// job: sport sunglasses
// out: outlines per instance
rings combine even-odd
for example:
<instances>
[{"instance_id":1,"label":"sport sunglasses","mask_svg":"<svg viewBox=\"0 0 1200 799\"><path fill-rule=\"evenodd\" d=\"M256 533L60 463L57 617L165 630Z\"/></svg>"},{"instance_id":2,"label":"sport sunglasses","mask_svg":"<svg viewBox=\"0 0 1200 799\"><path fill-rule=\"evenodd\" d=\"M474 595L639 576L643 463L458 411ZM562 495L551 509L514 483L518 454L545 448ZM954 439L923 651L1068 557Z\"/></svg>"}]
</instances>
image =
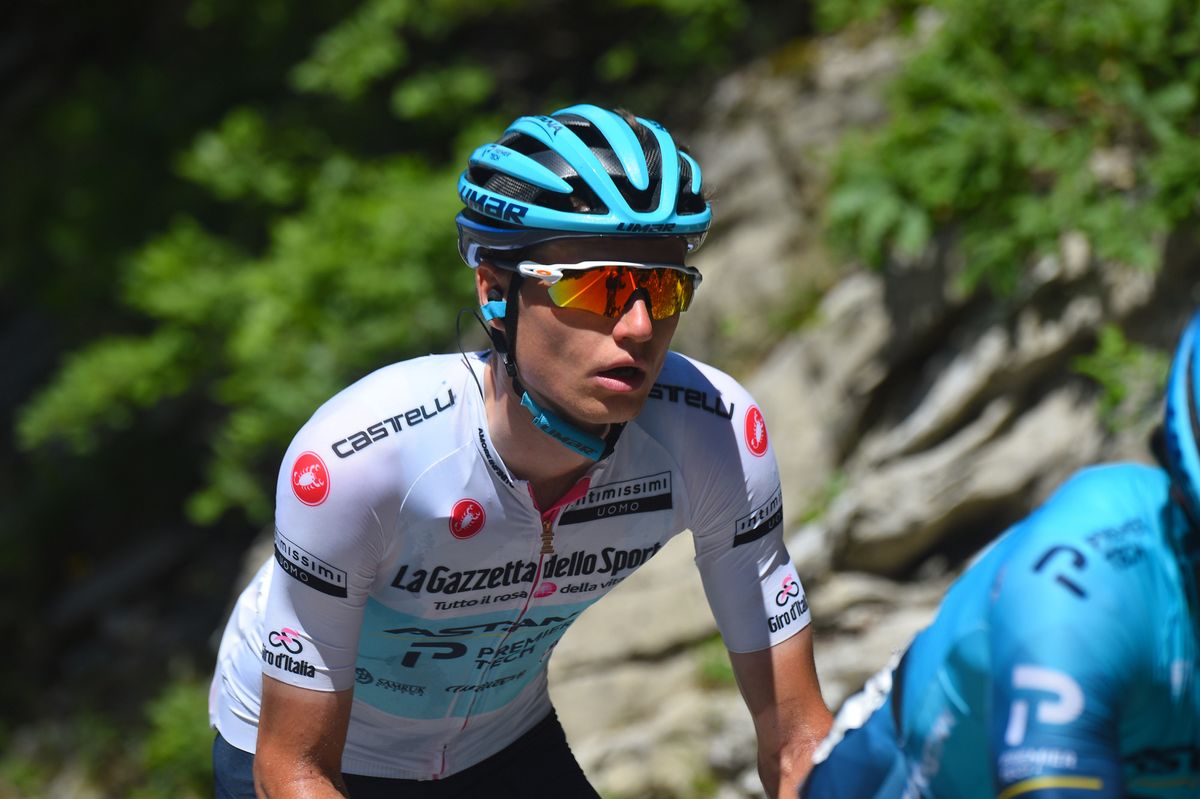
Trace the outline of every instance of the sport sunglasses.
<instances>
[{"instance_id":1,"label":"sport sunglasses","mask_svg":"<svg viewBox=\"0 0 1200 799\"><path fill-rule=\"evenodd\" d=\"M635 293L642 292L653 320L666 319L687 309L702 278L697 269L677 264L612 261L585 261L567 264L542 264L525 260L515 266L519 273L545 283L551 301L558 307L584 310L613 319L622 316Z\"/></svg>"}]
</instances>

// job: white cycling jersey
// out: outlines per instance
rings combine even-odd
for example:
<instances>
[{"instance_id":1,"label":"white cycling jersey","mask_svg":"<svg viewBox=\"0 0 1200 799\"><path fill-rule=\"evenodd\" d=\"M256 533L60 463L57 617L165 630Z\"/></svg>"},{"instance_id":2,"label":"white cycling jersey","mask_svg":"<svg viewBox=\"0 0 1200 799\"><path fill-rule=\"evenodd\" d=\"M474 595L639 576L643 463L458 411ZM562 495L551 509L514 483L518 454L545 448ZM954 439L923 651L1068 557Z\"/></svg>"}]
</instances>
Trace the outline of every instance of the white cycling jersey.
<instances>
[{"instance_id":1,"label":"white cycling jersey","mask_svg":"<svg viewBox=\"0 0 1200 799\"><path fill-rule=\"evenodd\" d=\"M505 748L549 712L546 659L573 620L685 529L691 529L705 592L727 647L739 653L768 648L800 631L810 620L806 597L782 541L782 504L777 468L762 415L739 383L713 368L671 352L641 414L624 428L615 447L554 508L538 509L526 482L513 477L491 443L480 389L487 354L430 356L386 367L352 385L321 407L297 435L285 457L278 484L274 558L264 564L238 601L222 639L210 700L210 717L225 739L244 751L254 751L263 674L296 686L323 691L355 690L342 770L353 774L412 779L444 778Z\"/></svg>"}]
</instances>

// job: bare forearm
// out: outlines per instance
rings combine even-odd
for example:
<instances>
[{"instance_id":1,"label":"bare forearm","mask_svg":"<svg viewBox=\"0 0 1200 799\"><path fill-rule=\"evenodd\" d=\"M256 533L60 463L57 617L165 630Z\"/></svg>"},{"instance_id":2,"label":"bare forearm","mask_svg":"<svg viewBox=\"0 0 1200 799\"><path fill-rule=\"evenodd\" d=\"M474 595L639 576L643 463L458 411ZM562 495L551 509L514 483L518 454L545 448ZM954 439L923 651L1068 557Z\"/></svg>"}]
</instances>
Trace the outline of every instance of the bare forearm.
<instances>
[{"instance_id":1,"label":"bare forearm","mask_svg":"<svg viewBox=\"0 0 1200 799\"><path fill-rule=\"evenodd\" d=\"M767 796L794 799L797 788L812 768L812 754L826 734L832 721L832 716L823 705L819 707L806 707L803 712L791 716L791 723L779 724L778 720L764 720L757 726L759 746L758 755L758 771ZM782 718L786 719L790 715L785 713Z\"/></svg>"},{"instance_id":2,"label":"bare forearm","mask_svg":"<svg viewBox=\"0 0 1200 799\"><path fill-rule=\"evenodd\" d=\"M352 691L319 692L288 685L264 676L263 699L253 771L256 793L263 799L345 799L348 795L341 773L341 762L352 700Z\"/></svg>"},{"instance_id":3,"label":"bare forearm","mask_svg":"<svg viewBox=\"0 0 1200 799\"><path fill-rule=\"evenodd\" d=\"M772 648L748 653L730 653L731 660L738 683L754 722L758 745L758 763L760 777L768 797L794 797L799 784L811 768L812 753L832 725L832 717L821 695L812 652L812 630L808 628Z\"/></svg>"},{"instance_id":4,"label":"bare forearm","mask_svg":"<svg viewBox=\"0 0 1200 799\"><path fill-rule=\"evenodd\" d=\"M260 799L346 799L348 793L340 774L328 774L318 769L292 766L275 761L260 769L257 760L254 774L256 792Z\"/></svg>"}]
</instances>

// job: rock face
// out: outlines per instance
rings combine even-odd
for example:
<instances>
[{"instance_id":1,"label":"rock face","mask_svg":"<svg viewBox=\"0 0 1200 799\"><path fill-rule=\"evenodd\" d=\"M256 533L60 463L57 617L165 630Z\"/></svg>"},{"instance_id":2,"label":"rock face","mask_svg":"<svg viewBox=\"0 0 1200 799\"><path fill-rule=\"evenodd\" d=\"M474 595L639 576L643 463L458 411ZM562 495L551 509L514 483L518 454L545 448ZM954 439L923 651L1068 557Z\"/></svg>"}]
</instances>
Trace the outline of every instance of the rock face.
<instances>
[{"instance_id":1,"label":"rock face","mask_svg":"<svg viewBox=\"0 0 1200 799\"><path fill-rule=\"evenodd\" d=\"M1163 243L1166 266L1156 275L1097 260L1084 236L1066 233L1057 254L1035 265L1017 297L964 296L955 281L957 264L936 246L918 261L877 273L834 262L820 243L816 222L825 178L824 159L848 127L874 123L882 117L881 87L915 45L913 41L883 40L857 50L835 40L808 46L803 69L787 70L767 61L728 79L713 96L708 124L692 138L708 181L717 184L717 227L696 261L706 276L697 301L681 322L675 348L719 365L754 363L736 371L763 409L779 457L789 549L805 581L815 619L817 665L826 702L835 708L927 624L945 590L968 557L1043 500L1069 474L1085 464L1114 459L1149 460L1144 442L1157 416L1156 360L1111 377L1128 391L1122 403L1102 413L1097 384L1074 369L1077 357L1093 352L1104 326L1117 323L1133 343L1167 352L1195 300L1197 236L1182 230ZM606 797L760 797L752 724L731 679L711 676L713 652L720 653L685 533L583 617L561 642L551 668L551 688L573 747L589 776ZM807 322L796 332L784 333L802 313Z\"/></svg>"}]
</instances>

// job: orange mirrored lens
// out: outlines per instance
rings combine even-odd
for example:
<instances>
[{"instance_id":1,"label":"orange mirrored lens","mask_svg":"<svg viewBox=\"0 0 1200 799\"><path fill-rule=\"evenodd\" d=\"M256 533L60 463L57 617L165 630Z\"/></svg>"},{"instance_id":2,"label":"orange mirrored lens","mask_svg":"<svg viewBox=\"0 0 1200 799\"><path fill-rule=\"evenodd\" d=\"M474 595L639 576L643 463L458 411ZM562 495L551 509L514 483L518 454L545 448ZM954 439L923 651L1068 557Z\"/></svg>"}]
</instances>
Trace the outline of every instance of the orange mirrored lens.
<instances>
[{"instance_id":1,"label":"orange mirrored lens","mask_svg":"<svg viewBox=\"0 0 1200 799\"><path fill-rule=\"evenodd\" d=\"M694 282L691 276L679 270L667 268L640 269L621 266L609 266L564 273L560 279L548 288L549 297L559 307L585 310L611 318L617 318L624 312L635 293L640 293L647 302L652 319L659 320L673 316L687 309L694 292Z\"/></svg>"}]
</instances>

